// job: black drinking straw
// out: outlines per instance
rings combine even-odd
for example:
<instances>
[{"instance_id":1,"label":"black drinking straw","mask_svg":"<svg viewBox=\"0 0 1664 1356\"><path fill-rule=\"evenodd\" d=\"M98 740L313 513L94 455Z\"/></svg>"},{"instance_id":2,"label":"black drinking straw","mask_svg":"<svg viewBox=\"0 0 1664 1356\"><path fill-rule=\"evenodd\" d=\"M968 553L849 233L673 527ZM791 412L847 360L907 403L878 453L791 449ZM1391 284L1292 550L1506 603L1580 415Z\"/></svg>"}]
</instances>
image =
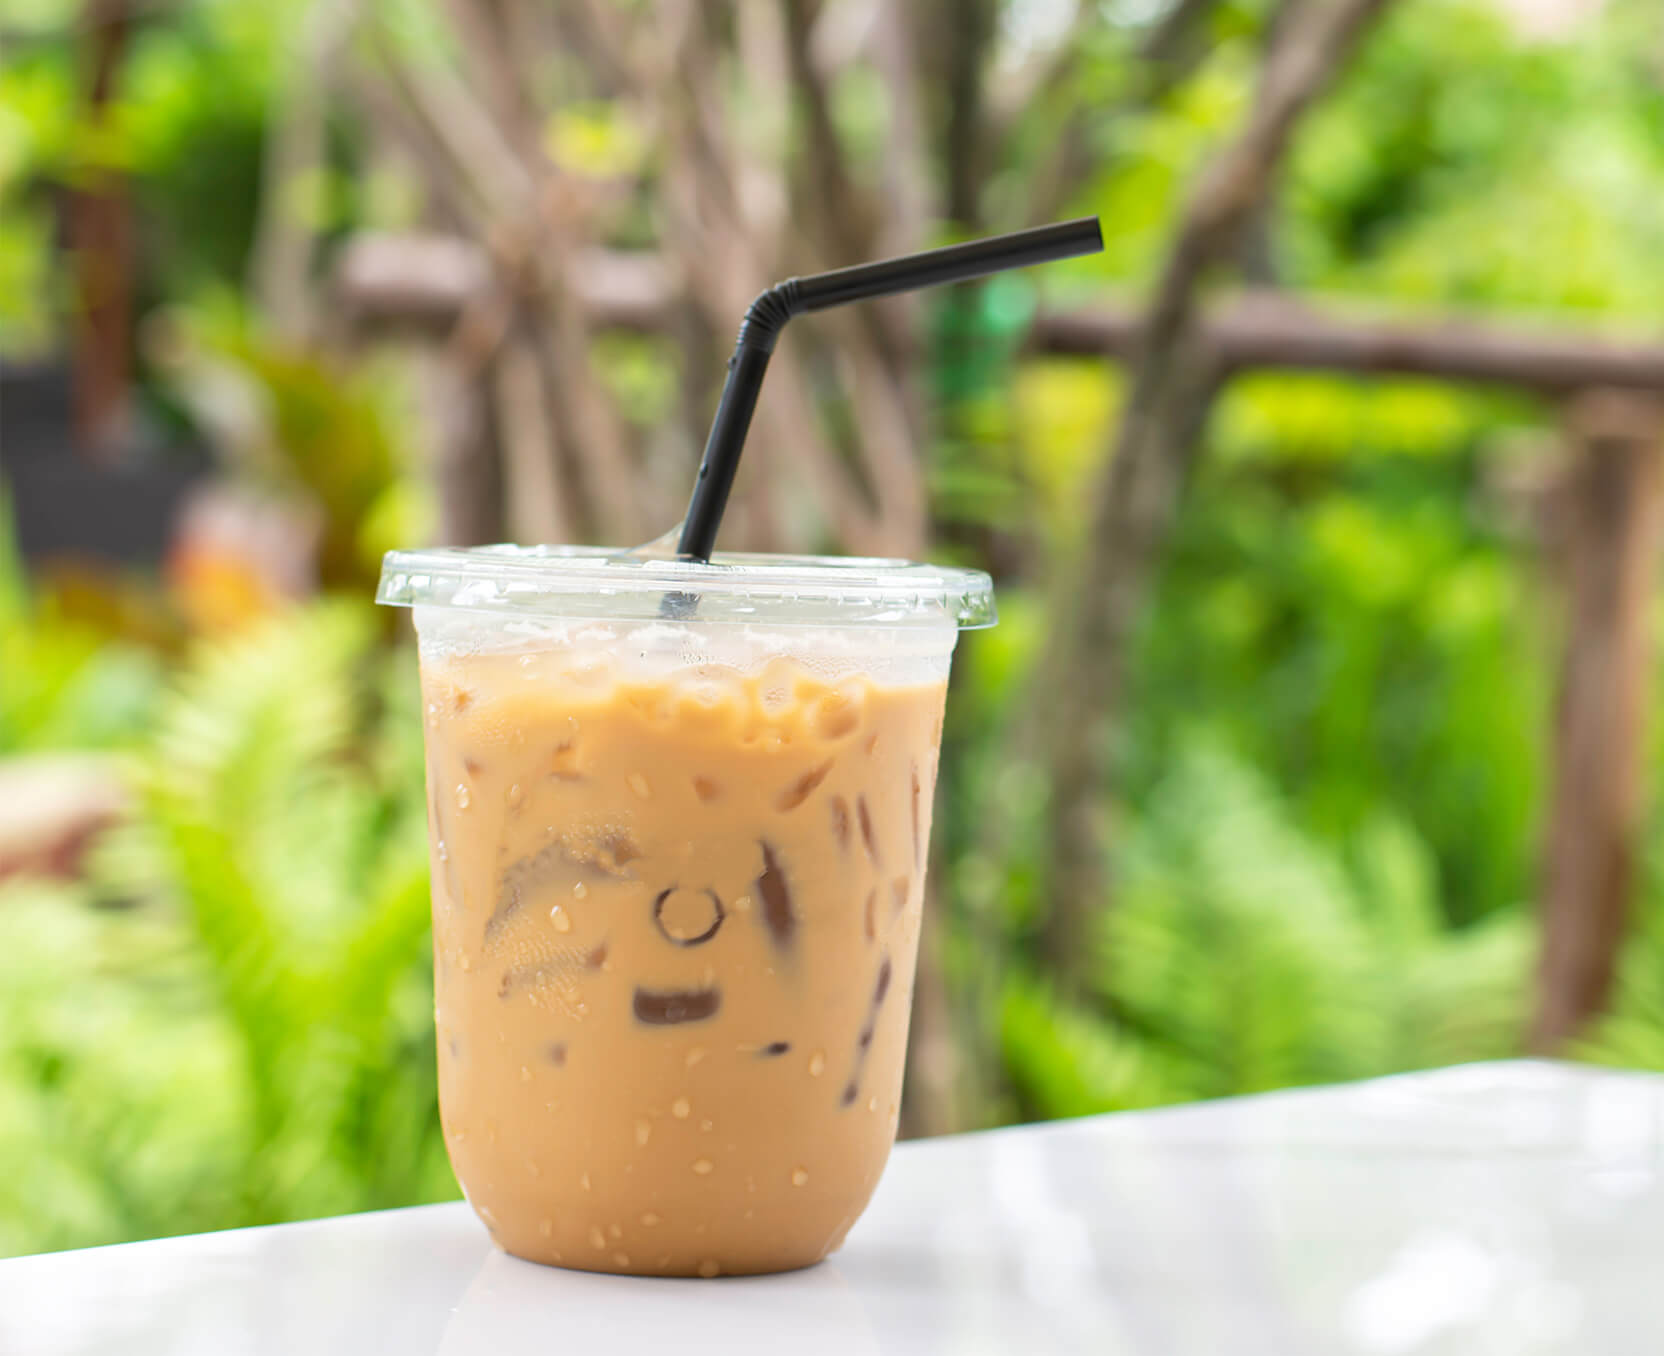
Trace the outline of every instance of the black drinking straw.
<instances>
[{"instance_id":1,"label":"black drinking straw","mask_svg":"<svg viewBox=\"0 0 1664 1356\"><path fill-rule=\"evenodd\" d=\"M780 282L762 293L751 305L740 327L736 347L708 438L677 550L683 559L709 561L770 357L780 330L793 315L871 298L967 280L1015 268L1101 251L1103 244L1098 218L1093 216Z\"/></svg>"}]
</instances>

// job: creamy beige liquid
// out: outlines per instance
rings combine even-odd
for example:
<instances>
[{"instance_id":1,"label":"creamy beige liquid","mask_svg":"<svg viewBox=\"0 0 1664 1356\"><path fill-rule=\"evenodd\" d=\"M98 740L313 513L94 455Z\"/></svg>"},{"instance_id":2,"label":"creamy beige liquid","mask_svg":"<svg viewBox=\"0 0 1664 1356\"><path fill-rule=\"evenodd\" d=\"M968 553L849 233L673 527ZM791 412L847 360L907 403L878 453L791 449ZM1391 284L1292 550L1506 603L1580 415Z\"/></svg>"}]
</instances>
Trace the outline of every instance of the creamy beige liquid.
<instances>
[{"instance_id":1,"label":"creamy beige liquid","mask_svg":"<svg viewBox=\"0 0 1664 1356\"><path fill-rule=\"evenodd\" d=\"M788 659L749 676L707 668L639 684L574 668L569 654L556 650L424 657L441 1108L451 1161L468 1197L500 1245L521 1257L583 1269L666 1275L747 1274L809 1265L837 1247L873 1192L895 1135L945 686L822 680Z\"/></svg>"}]
</instances>

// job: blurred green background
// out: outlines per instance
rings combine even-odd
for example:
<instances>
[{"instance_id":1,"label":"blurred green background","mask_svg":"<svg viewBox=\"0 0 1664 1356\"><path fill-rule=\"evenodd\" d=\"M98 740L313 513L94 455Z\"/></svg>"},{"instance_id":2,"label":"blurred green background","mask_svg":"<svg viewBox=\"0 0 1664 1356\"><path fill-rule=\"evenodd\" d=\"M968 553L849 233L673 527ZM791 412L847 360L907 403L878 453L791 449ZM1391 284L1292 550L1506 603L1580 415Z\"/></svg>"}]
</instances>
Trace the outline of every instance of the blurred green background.
<instances>
[{"instance_id":1,"label":"blurred green background","mask_svg":"<svg viewBox=\"0 0 1664 1356\"><path fill-rule=\"evenodd\" d=\"M381 551L430 539L645 540L676 520L744 304L775 278L1069 214L1102 214L1105 256L802 328L772 373L724 545L924 552L993 571L1003 622L961 644L944 742L932 907L905 1126L916 1133L1143 1106L1522 1053L1536 1000L1539 892L1564 615L1530 497L1561 453L1561 414L1548 399L1433 380L1246 371L1224 387L1129 644L1101 795L1106 894L1089 901L1084 982L1059 983L1039 942L1052 898L1046 764L1029 732L1047 691L1037 675L1122 412L1125 372L1106 358L1049 356L1032 328L1042 312L1137 305L1162 267L1189 186L1248 116L1263 63L1302 6L1262 0L1011 0L714 4L371 0L285 5L11 0L0 24L0 683L0 1255L388 1206L454 1196L434 1103L425 828L414 656L403 621L369 604ZM1233 279L1408 323L1453 312L1531 331L1641 331L1664 307L1664 15L1653 1L1405 0L1387 10L1307 117L1252 222ZM1563 1054L1664 1069L1664 874L1647 813L1615 985Z\"/></svg>"}]
</instances>

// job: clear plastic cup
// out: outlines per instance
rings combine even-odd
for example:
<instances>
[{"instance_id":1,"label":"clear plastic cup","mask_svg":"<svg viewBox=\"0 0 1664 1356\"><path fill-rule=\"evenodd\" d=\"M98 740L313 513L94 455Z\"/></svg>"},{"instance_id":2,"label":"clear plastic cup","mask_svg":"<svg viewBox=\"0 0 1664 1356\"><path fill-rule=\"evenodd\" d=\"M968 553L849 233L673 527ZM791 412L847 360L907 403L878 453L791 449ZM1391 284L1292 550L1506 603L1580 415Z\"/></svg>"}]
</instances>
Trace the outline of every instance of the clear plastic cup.
<instances>
[{"instance_id":1,"label":"clear plastic cup","mask_svg":"<svg viewBox=\"0 0 1664 1356\"><path fill-rule=\"evenodd\" d=\"M719 556L709 566L576 549L499 547L390 553L377 599L414 607L422 671L431 841L440 1100L448 1150L463 1190L499 1244L521 1258L596 1271L701 1276L778 1271L812 1264L837 1247L870 1198L895 1137L948 666L959 630L995 620L987 575L884 560Z\"/></svg>"}]
</instances>

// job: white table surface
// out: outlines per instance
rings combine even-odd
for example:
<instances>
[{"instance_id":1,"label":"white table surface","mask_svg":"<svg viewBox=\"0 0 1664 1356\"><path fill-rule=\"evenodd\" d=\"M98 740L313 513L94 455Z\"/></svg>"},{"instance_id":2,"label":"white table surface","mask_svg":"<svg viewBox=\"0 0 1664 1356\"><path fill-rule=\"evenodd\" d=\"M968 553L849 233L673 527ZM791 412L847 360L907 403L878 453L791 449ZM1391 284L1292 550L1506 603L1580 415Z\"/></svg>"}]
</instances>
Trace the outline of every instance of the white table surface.
<instances>
[{"instance_id":1,"label":"white table surface","mask_svg":"<svg viewBox=\"0 0 1664 1356\"><path fill-rule=\"evenodd\" d=\"M0 1353L150 1353L463 1354L865 1356L869 1353L1151 1353L1217 1356L1317 1353L1643 1356L1664 1354L1664 1078L1537 1063L1506 1063L899 1146L872 1206L833 1259L796 1275L703 1282L618 1278L541 1268L497 1253L465 1205L446 1205L0 1261Z\"/></svg>"}]
</instances>

